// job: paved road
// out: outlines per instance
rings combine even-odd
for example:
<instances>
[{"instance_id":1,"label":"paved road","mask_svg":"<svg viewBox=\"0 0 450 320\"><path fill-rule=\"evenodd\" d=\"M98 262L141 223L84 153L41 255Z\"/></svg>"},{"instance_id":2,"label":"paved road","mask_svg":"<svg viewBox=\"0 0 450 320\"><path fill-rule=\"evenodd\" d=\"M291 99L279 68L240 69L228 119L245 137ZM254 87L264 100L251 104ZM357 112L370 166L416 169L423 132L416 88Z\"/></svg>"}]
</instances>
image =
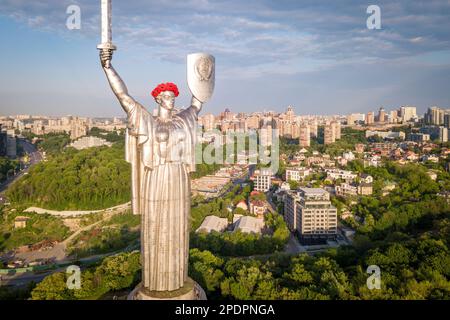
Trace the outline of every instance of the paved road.
<instances>
[{"instance_id":1,"label":"paved road","mask_svg":"<svg viewBox=\"0 0 450 320\"><path fill-rule=\"evenodd\" d=\"M64 217L80 216L87 215L92 213L107 212L117 211L122 212L130 208L131 208L131 202L128 202L123 204L113 207L106 209L96 210L74 211L76 210L66 211L60 211L45 209L37 207L32 207L28 208L23 212L33 212L39 214L47 214L55 216Z\"/></svg>"},{"instance_id":2,"label":"paved road","mask_svg":"<svg viewBox=\"0 0 450 320\"><path fill-rule=\"evenodd\" d=\"M37 150L35 146L28 141L24 139L23 139L18 138L17 141L23 148L25 152L29 155L30 161L29 165L25 168L18 174L4 182L5 183L0 184L0 194L4 192L9 186L11 184L15 181L19 179L28 172L30 168L34 165L38 163L43 160L41 153Z\"/></svg>"}]
</instances>

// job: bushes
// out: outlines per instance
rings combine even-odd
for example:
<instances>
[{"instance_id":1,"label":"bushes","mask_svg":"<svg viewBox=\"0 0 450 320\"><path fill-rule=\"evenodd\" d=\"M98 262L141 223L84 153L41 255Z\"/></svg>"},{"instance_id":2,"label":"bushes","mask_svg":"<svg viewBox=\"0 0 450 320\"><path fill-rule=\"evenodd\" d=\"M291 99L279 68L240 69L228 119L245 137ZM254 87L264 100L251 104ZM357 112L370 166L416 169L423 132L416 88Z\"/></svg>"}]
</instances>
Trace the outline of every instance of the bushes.
<instances>
[{"instance_id":1,"label":"bushes","mask_svg":"<svg viewBox=\"0 0 450 320\"><path fill-rule=\"evenodd\" d=\"M65 226L61 219L46 214L44 215L29 213L9 213L7 220L0 224L0 251L16 248L23 245L34 244L44 240L61 241L67 237L70 233L69 228ZM21 229L14 229L14 221L15 217L21 215L29 217L26 227Z\"/></svg>"}]
</instances>

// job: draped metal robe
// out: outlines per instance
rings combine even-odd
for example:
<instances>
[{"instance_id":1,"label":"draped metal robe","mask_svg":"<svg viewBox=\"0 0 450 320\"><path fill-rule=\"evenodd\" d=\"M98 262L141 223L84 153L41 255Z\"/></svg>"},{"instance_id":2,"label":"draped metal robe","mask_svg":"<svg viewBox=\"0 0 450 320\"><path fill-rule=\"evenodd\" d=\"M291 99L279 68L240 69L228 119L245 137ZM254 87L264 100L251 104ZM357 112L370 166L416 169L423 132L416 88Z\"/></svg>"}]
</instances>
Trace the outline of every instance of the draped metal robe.
<instances>
[{"instance_id":1,"label":"draped metal robe","mask_svg":"<svg viewBox=\"0 0 450 320\"><path fill-rule=\"evenodd\" d=\"M128 112L128 125L126 137L126 160L132 164L132 201L133 213L142 215L141 224L142 283L145 288L152 291L169 291L176 290L182 287L187 277L188 265L190 204L190 187L189 172L195 171L195 146L198 109L192 106L172 116L172 118L165 121L153 116L139 104L135 103ZM167 153L161 151L162 143L167 150Z\"/></svg>"}]
</instances>

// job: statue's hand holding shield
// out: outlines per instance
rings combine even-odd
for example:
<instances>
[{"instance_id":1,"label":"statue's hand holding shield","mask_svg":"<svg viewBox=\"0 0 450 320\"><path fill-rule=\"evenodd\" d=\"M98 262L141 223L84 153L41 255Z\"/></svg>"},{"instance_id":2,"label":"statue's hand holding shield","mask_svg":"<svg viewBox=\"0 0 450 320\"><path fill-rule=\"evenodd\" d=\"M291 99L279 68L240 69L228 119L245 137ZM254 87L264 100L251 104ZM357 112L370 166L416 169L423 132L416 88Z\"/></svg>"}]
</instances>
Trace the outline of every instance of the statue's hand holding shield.
<instances>
[{"instance_id":1,"label":"statue's hand holding shield","mask_svg":"<svg viewBox=\"0 0 450 320\"><path fill-rule=\"evenodd\" d=\"M195 53L187 55L187 79L189 88L193 96L202 103L206 103L210 99L212 95L214 90L215 80L215 58L211 55L204 53Z\"/></svg>"}]
</instances>

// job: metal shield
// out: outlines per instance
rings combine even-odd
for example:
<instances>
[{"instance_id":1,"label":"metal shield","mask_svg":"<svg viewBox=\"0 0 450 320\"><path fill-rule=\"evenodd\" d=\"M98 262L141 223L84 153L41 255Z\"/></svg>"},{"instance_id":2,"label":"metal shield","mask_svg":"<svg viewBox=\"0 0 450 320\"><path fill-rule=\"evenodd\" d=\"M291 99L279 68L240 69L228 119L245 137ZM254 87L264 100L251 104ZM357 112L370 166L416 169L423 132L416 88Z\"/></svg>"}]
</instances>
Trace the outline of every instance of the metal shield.
<instances>
[{"instance_id":1,"label":"metal shield","mask_svg":"<svg viewBox=\"0 0 450 320\"><path fill-rule=\"evenodd\" d=\"M214 89L215 81L215 59L212 55L204 53L195 53L187 55L187 80L189 88L193 96L203 103L207 102L211 97L213 93Z\"/></svg>"}]
</instances>

